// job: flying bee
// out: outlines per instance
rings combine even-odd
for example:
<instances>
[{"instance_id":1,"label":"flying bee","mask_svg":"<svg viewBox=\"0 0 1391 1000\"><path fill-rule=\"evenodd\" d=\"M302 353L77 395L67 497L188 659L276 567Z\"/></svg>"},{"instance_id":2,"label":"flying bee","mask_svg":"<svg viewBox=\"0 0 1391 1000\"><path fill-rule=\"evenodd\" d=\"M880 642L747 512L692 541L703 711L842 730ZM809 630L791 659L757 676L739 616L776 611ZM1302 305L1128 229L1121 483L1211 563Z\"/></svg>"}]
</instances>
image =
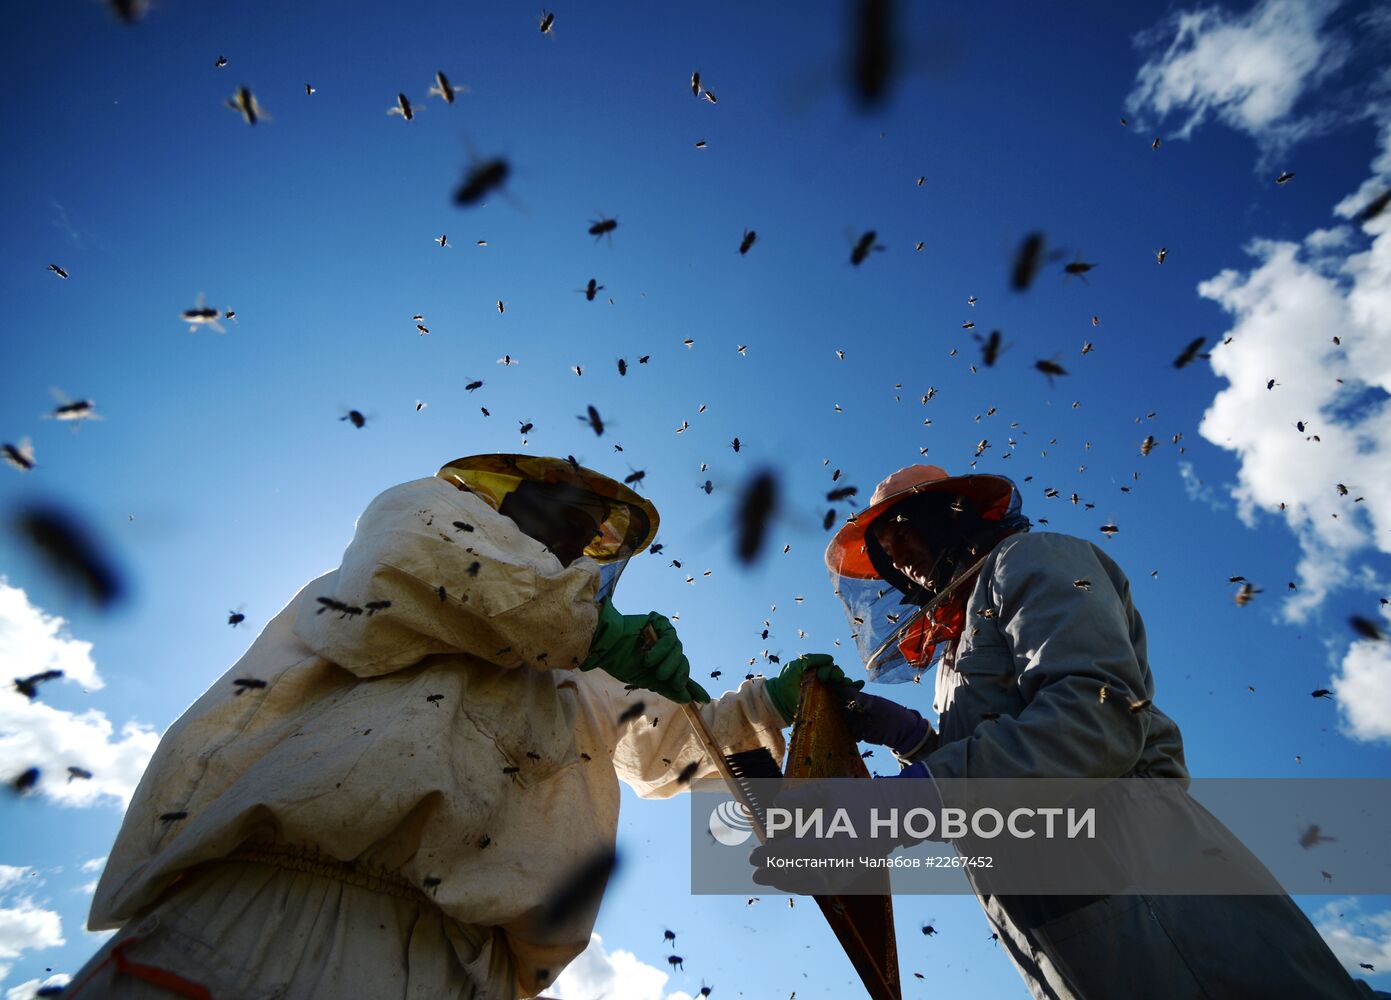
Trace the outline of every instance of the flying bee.
<instances>
[{"instance_id":1,"label":"flying bee","mask_svg":"<svg viewBox=\"0 0 1391 1000\"><path fill-rule=\"evenodd\" d=\"M1034 365L1035 369L1045 374L1051 387L1053 377L1067 375L1067 372L1057 361L1045 359L1036 361Z\"/></svg>"},{"instance_id":2,"label":"flying bee","mask_svg":"<svg viewBox=\"0 0 1391 1000\"><path fill-rule=\"evenodd\" d=\"M736 514L738 529L736 535L736 555L743 564L750 565L757 559L765 540L767 527L776 512L778 504L778 483L776 475L770 470L765 469L756 473L743 489Z\"/></svg>"},{"instance_id":3,"label":"flying bee","mask_svg":"<svg viewBox=\"0 0 1391 1000\"><path fill-rule=\"evenodd\" d=\"M604 429L604 423L598 411L593 405L587 406L587 414L576 418L588 422L589 426L593 429L597 436L602 436Z\"/></svg>"},{"instance_id":4,"label":"flying bee","mask_svg":"<svg viewBox=\"0 0 1391 1000\"><path fill-rule=\"evenodd\" d=\"M1091 581L1086 579L1078 579L1073 582L1073 586L1081 590L1090 591L1091 587Z\"/></svg>"},{"instance_id":5,"label":"flying bee","mask_svg":"<svg viewBox=\"0 0 1391 1000\"><path fill-rule=\"evenodd\" d=\"M834 508L830 508L823 517L823 530L828 531L833 527L836 519L836 514Z\"/></svg>"},{"instance_id":6,"label":"flying bee","mask_svg":"<svg viewBox=\"0 0 1391 1000\"><path fill-rule=\"evenodd\" d=\"M707 141L703 139L695 142L695 149L704 149L708 147Z\"/></svg>"},{"instance_id":7,"label":"flying bee","mask_svg":"<svg viewBox=\"0 0 1391 1000\"><path fill-rule=\"evenodd\" d=\"M850 261L853 266L859 266L866 260L872 251L882 251L886 248L876 243L877 235L876 230L866 230L854 244L850 257Z\"/></svg>"},{"instance_id":8,"label":"flying bee","mask_svg":"<svg viewBox=\"0 0 1391 1000\"><path fill-rule=\"evenodd\" d=\"M740 255L746 255L757 240L757 235L756 231L750 229L746 229L743 234L739 248Z\"/></svg>"},{"instance_id":9,"label":"flying bee","mask_svg":"<svg viewBox=\"0 0 1391 1000\"><path fill-rule=\"evenodd\" d=\"M454 204L461 206L471 206L478 203L491 191L502 186L510 174L510 165L505 159L496 158L488 160L475 162L469 169L463 181L454 193Z\"/></svg>"},{"instance_id":10,"label":"flying bee","mask_svg":"<svg viewBox=\"0 0 1391 1000\"><path fill-rule=\"evenodd\" d=\"M552 33L555 16L554 14L543 9L538 19L539 30L542 35L547 35L554 37Z\"/></svg>"},{"instance_id":11,"label":"flying bee","mask_svg":"<svg viewBox=\"0 0 1391 1000\"><path fill-rule=\"evenodd\" d=\"M385 610L391 607L392 602L389 600L376 600L378 601L367 602L364 606L369 618L377 612Z\"/></svg>"},{"instance_id":12,"label":"flying bee","mask_svg":"<svg viewBox=\"0 0 1391 1000\"><path fill-rule=\"evenodd\" d=\"M69 279L69 274L67 270L56 264L51 264L46 268L62 279Z\"/></svg>"},{"instance_id":13,"label":"flying bee","mask_svg":"<svg viewBox=\"0 0 1391 1000\"><path fill-rule=\"evenodd\" d=\"M465 391L470 392L474 391L480 388L484 385L484 381L480 379L476 379L465 384L464 389Z\"/></svg>"},{"instance_id":14,"label":"flying bee","mask_svg":"<svg viewBox=\"0 0 1391 1000\"><path fill-rule=\"evenodd\" d=\"M646 703L640 700L635 702L623 711L616 720L619 725L632 721L641 717L645 711L646 707Z\"/></svg>"},{"instance_id":15,"label":"flying bee","mask_svg":"<svg viewBox=\"0 0 1391 1000\"><path fill-rule=\"evenodd\" d=\"M1150 707L1151 703L1151 699L1146 698L1133 701L1128 703L1128 711L1133 715L1141 712Z\"/></svg>"},{"instance_id":16,"label":"flying bee","mask_svg":"<svg viewBox=\"0 0 1391 1000\"><path fill-rule=\"evenodd\" d=\"M509 366L519 364L519 360L509 354L505 354L502 358L497 359L497 363L505 366Z\"/></svg>"},{"instance_id":17,"label":"flying bee","mask_svg":"<svg viewBox=\"0 0 1391 1000\"><path fill-rule=\"evenodd\" d=\"M36 553L43 558L53 573L81 592L100 609L104 610L115 604L123 595L125 586L119 571L84 525L67 512L55 507L34 505L21 510L16 520L16 527Z\"/></svg>"},{"instance_id":18,"label":"flying bee","mask_svg":"<svg viewBox=\"0 0 1391 1000\"><path fill-rule=\"evenodd\" d=\"M1099 529L1108 539L1112 538L1120 529L1112 522L1108 522Z\"/></svg>"},{"instance_id":19,"label":"flying bee","mask_svg":"<svg viewBox=\"0 0 1391 1000\"><path fill-rule=\"evenodd\" d=\"M1388 189L1365 206L1357 215L1357 221L1364 224L1371 221L1380 215L1391 202L1391 189Z\"/></svg>"},{"instance_id":20,"label":"flying bee","mask_svg":"<svg viewBox=\"0 0 1391 1000\"><path fill-rule=\"evenodd\" d=\"M448 248L453 246L449 244L447 238L447 234L442 234L432 240L442 248Z\"/></svg>"},{"instance_id":21,"label":"flying bee","mask_svg":"<svg viewBox=\"0 0 1391 1000\"><path fill-rule=\"evenodd\" d=\"M240 610L232 610L228 614L227 624L232 627L236 627L245 621L246 615Z\"/></svg>"},{"instance_id":22,"label":"flying bee","mask_svg":"<svg viewBox=\"0 0 1391 1000\"><path fill-rule=\"evenodd\" d=\"M40 770L36 767L30 767L11 780L10 784L15 792L22 795L31 791L36 787L40 777Z\"/></svg>"},{"instance_id":23,"label":"flying bee","mask_svg":"<svg viewBox=\"0 0 1391 1000\"><path fill-rule=\"evenodd\" d=\"M63 671L58 669L50 669L40 673L21 678L15 678L13 683L17 692L25 696L31 701L35 700L38 696L38 685L53 680L63 677Z\"/></svg>"},{"instance_id":24,"label":"flying bee","mask_svg":"<svg viewBox=\"0 0 1391 1000\"><path fill-rule=\"evenodd\" d=\"M1083 346L1080 353L1085 356L1093 350L1094 350L1094 343L1087 341L1089 342L1084 342Z\"/></svg>"},{"instance_id":25,"label":"flying bee","mask_svg":"<svg viewBox=\"0 0 1391 1000\"><path fill-rule=\"evenodd\" d=\"M893 4L890 0L857 0L851 11L852 20L848 33L851 45L845 68L846 80L852 95L862 110L870 111L880 107L888 97L901 61L896 39Z\"/></svg>"},{"instance_id":26,"label":"flying bee","mask_svg":"<svg viewBox=\"0 0 1391 1000\"><path fill-rule=\"evenodd\" d=\"M1207 358L1207 355L1200 353L1205 341L1205 337L1198 337L1187 344L1181 353L1173 362L1173 368L1181 369L1198 357Z\"/></svg>"},{"instance_id":27,"label":"flying bee","mask_svg":"<svg viewBox=\"0 0 1391 1000\"><path fill-rule=\"evenodd\" d=\"M605 286L598 284L596 278L590 278L584 288L576 291L582 292L585 296L587 301L594 301L598 290L603 290Z\"/></svg>"},{"instance_id":28,"label":"flying bee","mask_svg":"<svg viewBox=\"0 0 1391 1000\"><path fill-rule=\"evenodd\" d=\"M691 73L690 82L690 86L693 96L699 98L701 91L701 75L697 70Z\"/></svg>"},{"instance_id":29,"label":"flying bee","mask_svg":"<svg viewBox=\"0 0 1391 1000\"><path fill-rule=\"evenodd\" d=\"M222 310L206 305L204 297L200 292L196 306L188 309L182 310L181 317L184 322L189 323L189 332L196 332L199 326L208 326L220 333L226 332L218 321L223 317Z\"/></svg>"},{"instance_id":30,"label":"flying bee","mask_svg":"<svg viewBox=\"0 0 1391 1000\"><path fill-rule=\"evenodd\" d=\"M713 485L711 480L707 479L699 488L703 490L707 495L711 495L713 490Z\"/></svg>"},{"instance_id":31,"label":"flying bee","mask_svg":"<svg viewBox=\"0 0 1391 1000\"><path fill-rule=\"evenodd\" d=\"M307 83L305 85L306 96L312 96L315 92L315 88L311 84Z\"/></svg>"},{"instance_id":32,"label":"flying bee","mask_svg":"<svg viewBox=\"0 0 1391 1000\"><path fill-rule=\"evenodd\" d=\"M1026 291L1030 286L1045 262L1056 259L1057 254L1047 251L1045 234L1041 231L1033 231L1026 236L1016 251L1010 271L1010 281L1012 289L1019 292Z\"/></svg>"},{"instance_id":33,"label":"flying bee","mask_svg":"<svg viewBox=\"0 0 1391 1000\"><path fill-rule=\"evenodd\" d=\"M186 819L189 814L185 811L180 810L163 813L158 818L161 823L168 824L179 820Z\"/></svg>"},{"instance_id":34,"label":"flying bee","mask_svg":"<svg viewBox=\"0 0 1391 1000\"><path fill-rule=\"evenodd\" d=\"M571 367L571 369L578 377L582 377L583 370L581 365L577 364Z\"/></svg>"},{"instance_id":35,"label":"flying bee","mask_svg":"<svg viewBox=\"0 0 1391 1000\"><path fill-rule=\"evenodd\" d=\"M350 409L347 414L339 418L342 421L349 421L356 429L362 429L366 423L366 417L359 411L355 409Z\"/></svg>"},{"instance_id":36,"label":"flying bee","mask_svg":"<svg viewBox=\"0 0 1391 1000\"><path fill-rule=\"evenodd\" d=\"M596 242L605 236L609 236L618 226L618 220L611 218L602 216L597 220L592 220L587 231L591 235L596 236Z\"/></svg>"},{"instance_id":37,"label":"flying bee","mask_svg":"<svg viewBox=\"0 0 1391 1000\"><path fill-rule=\"evenodd\" d=\"M524 436L528 434L533 429L534 425L531 421L523 420L519 420L520 428L520 434Z\"/></svg>"},{"instance_id":38,"label":"flying bee","mask_svg":"<svg viewBox=\"0 0 1391 1000\"><path fill-rule=\"evenodd\" d=\"M683 957L679 955L673 954L668 956L667 960L669 965L674 969L678 969L684 971L683 961L684 961Z\"/></svg>"},{"instance_id":39,"label":"flying bee","mask_svg":"<svg viewBox=\"0 0 1391 1000\"><path fill-rule=\"evenodd\" d=\"M456 87L452 85L443 71L437 71L435 75L435 81L427 93L427 96L439 96L448 104L453 104L459 91L467 93L469 88L465 87Z\"/></svg>"},{"instance_id":40,"label":"flying bee","mask_svg":"<svg viewBox=\"0 0 1391 1000\"><path fill-rule=\"evenodd\" d=\"M716 96L712 92L707 89L703 89L701 96L710 104L714 105L718 103Z\"/></svg>"},{"instance_id":41,"label":"flying bee","mask_svg":"<svg viewBox=\"0 0 1391 1000\"><path fill-rule=\"evenodd\" d=\"M1299 845L1306 850L1323 842L1334 842L1338 839L1323 834L1319 825L1315 824L1308 827L1301 833L1298 839Z\"/></svg>"},{"instance_id":42,"label":"flying bee","mask_svg":"<svg viewBox=\"0 0 1391 1000\"><path fill-rule=\"evenodd\" d=\"M1153 141L1151 146L1152 150L1156 150L1160 147L1161 143L1161 139L1157 136Z\"/></svg>"},{"instance_id":43,"label":"flying bee","mask_svg":"<svg viewBox=\"0 0 1391 1000\"><path fill-rule=\"evenodd\" d=\"M1243 582L1234 597L1234 600L1238 607L1243 607L1250 603L1254 596L1263 590L1256 587L1250 582Z\"/></svg>"},{"instance_id":44,"label":"flying bee","mask_svg":"<svg viewBox=\"0 0 1391 1000\"><path fill-rule=\"evenodd\" d=\"M699 769L700 765L700 760L695 760L686 765L678 775L676 780L678 785L683 785L687 784L692 780ZM674 944L674 934L672 939Z\"/></svg>"},{"instance_id":45,"label":"flying bee","mask_svg":"<svg viewBox=\"0 0 1391 1000\"><path fill-rule=\"evenodd\" d=\"M499 314L505 314L505 305L503 300L499 299L496 303L496 307Z\"/></svg>"},{"instance_id":46,"label":"flying bee","mask_svg":"<svg viewBox=\"0 0 1391 1000\"><path fill-rule=\"evenodd\" d=\"M232 97L226 100L225 105L229 108L240 113L249 125L253 126L262 118L269 120L269 117L249 89L244 86L240 86Z\"/></svg>"},{"instance_id":47,"label":"flying bee","mask_svg":"<svg viewBox=\"0 0 1391 1000\"><path fill-rule=\"evenodd\" d=\"M1313 698L1326 698L1332 700L1332 694L1331 690L1319 688L1310 693Z\"/></svg>"},{"instance_id":48,"label":"flying bee","mask_svg":"<svg viewBox=\"0 0 1391 1000\"><path fill-rule=\"evenodd\" d=\"M415 116L417 109L413 107L408 97L403 93L398 93L395 105L388 109L387 115L399 115L406 121L411 121Z\"/></svg>"},{"instance_id":49,"label":"flying bee","mask_svg":"<svg viewBox=\"0 0 1391 1000\"><path fill-rule=\"evenodd\" d=\"M70 766L67 768L69 784L75 778L89 780L93 777L93 773L89 770L78 766Z\"/></svg>"},{"instance_id":50,"label":"flying bee","mask_svg":"<svg viewBox=\"0 0 1391 1000\"><path fill-rule=\"evenodd\" d=\"M1160 247L1155 253L1157 263L1162 265L1164 263L1167 256L1167 247Z\"/></svg>"},{"instance_id":51,"label":"flying bee","mask_svg":"<svg viewBox=\"0 0 1391 1000\"><path fill-rule=\"evenodd\" d=\"M1284 171L1276 178L1275 183L1278 185L1283 185L1294 178L1295 174L1292 172Z\"/></svg>"},{"instance_id":52,"label":"flying bee","mask_svg":"<svg viewBox=\"0 0 1391 1000\"><path fill-rule=\"evenodd\" d=\"M618 372L619 372L620 376L626 376L628 366L626 360L622 358L618 358L616 363Z\"/></svg>"},{"instance_id":53,"label":"flying bee","mask_svg":"<svg viewBox=\"0 0 1391 1000\"><path fill-rule=\"evenodd\" d=\"M1087 283L1086 274L1098 265L1082 261L1079 253L1078 259L1064 266L1065 278L1075 276Z\"/></svg>"},{"instance_id":54,"label":"flying bee","mask_svg":"<svg viewBox=\"0 0 1391 1000\"><path fill-rule=\"evenodd\" d=\"M1148 435L1142 442L1140 448L1142 456L1147 457L1155 446L1156 442L1153 435Z\"/></svg>"},{"instance_id":55,"label":"flying bee","mask_svg":"<svg viewBox=\"0 0 1391 1000\"><path fill-rule=\"evenodd\" d=\"M149 8L149 0L108 0L108 4L119 19L125 24L135 24Z\"/></svg>"},{"instance_id":56,"label":"flying bee","mask_svg":"<svg viewBox=\"0 0 1391 1000\"><path fill-rule=\"evenodd\" d=\"M239 696L249 690L265 689L268 685L266 680L254 678L239 678L234 680L233 684L236 689L234 695Z\"/></svg>"},{"instance_id":57,"label":"flying bee","mask_svg":"<svg viewBox=\"0 0 1391 1000\"><path fill-rule=\"evenodd\" d=\"M9 443L4 443L0 452L6 462L15 468L22 472L32 471L36 466L34 449L30 440L26 437L17 445Z\"/></svg>"},{"instance_id":58,"label":"flying bee","mask_svg":"<svg viewBox=\"0 0 1391 1000\"><path fill-rule=\"evenodd\" d=\"M641 483L645 478L645 470L635 470L625 477L623 481L625 485L636 485Z\"/></svg>"},{"instance_id":59,"label":"flying bee","mask_svg":"<svg viewBox=\"0 0 1391 1000\"><path fill-rule=\"evenodd\" d=\"M1001 352L1002 334L1000 330L994 330L981 342L982 356L982 361L985 366L990 367L994 365L998 359Z\"/></svg>"},{"instance_id":60,"label":"flying bee","mask_svg":"<svg viewBox=\"0 0 1391 1000\"><path fill-rule=\"evenodd\" d=\"M1349 618L1349 623L1352 628L1361 638L1375 641L1379 641L1385 638L1385 634L1376 622L1358 615L1354 615Z\"/></svg>"}]
</instances>

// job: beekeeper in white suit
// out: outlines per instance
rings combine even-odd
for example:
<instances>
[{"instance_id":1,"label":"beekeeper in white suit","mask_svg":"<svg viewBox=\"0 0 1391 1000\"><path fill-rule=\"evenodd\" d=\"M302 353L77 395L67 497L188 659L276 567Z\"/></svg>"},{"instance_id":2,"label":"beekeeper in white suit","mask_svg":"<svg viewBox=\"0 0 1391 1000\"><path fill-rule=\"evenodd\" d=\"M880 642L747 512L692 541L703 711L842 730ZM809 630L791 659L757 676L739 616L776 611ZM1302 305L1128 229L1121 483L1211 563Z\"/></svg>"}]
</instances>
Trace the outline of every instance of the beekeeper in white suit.
<instances>
[{"instance_id":1,"label":"beekeeper in white suit","mask_svg":"<svg viewBox=\"0 0 1391 1000\"><path fill-rule=\"evenodd\" d=\"M672 625L661 615L622 616L607 599L626 560L651 542L659 522L654 506L627 487L566 460L492 454L456 460L433 476L382 492L361 517L340 568L310 583L272 620L245 655L168 730L139 786L95 894L89 926L119 931L75 977L66 996L477 998L508 1000L540 992L588 943L602 893L595 892L567 911L542 918L548 901L577 863L614 847L622 778L643 797L662 798L680 791L689 764L696 779L715 772L675 701L709 700L694 682ZM766 747L778 758L801 664L777 678L752 680L701 709L716 738L729 751Z\"/></svg>"}]
</instances>

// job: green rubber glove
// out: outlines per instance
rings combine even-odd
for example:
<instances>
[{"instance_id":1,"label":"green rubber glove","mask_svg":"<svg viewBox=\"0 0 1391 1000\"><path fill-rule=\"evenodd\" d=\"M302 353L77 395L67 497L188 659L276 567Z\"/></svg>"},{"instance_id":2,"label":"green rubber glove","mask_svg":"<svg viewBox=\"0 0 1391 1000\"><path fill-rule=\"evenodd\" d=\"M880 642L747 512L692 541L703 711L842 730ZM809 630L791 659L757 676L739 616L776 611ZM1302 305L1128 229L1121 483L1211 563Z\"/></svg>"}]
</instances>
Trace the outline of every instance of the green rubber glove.
<instances>
[{"instance_id":1,"label":"green rubber glove","mask_svg":"<svg viewBox=\"0 0 1391 1000\"><path fill-rule=\"evenodd\" d=\"M580 666L581 670L601 669L622 682L644 688L678 703L711 701L708 692L689 678L689 664L674 626L666 617L654 612L644 615L622 615L607 598L600 606L598 622L587 658ZM648 642L649 635L655 635L655 641ZM643 635L649 625L651 633Z\"/></svg>"},{"instance_id":2,"label":"green rubber glove","mask_svg":"<svg viewBox=\"0 0 1391 1000\"><path fill-rule=\"evenodd\" d=\"M809 669L814 670L818 679L824 683L847 689L859 690L865 685L863 680L851 681L828 654L813 653L799 657L785 664L778 676L766 679L764 683L765 689L787 724L792 722L800 697L801 682L804 672Z\"/></svg>"}]
</instances>

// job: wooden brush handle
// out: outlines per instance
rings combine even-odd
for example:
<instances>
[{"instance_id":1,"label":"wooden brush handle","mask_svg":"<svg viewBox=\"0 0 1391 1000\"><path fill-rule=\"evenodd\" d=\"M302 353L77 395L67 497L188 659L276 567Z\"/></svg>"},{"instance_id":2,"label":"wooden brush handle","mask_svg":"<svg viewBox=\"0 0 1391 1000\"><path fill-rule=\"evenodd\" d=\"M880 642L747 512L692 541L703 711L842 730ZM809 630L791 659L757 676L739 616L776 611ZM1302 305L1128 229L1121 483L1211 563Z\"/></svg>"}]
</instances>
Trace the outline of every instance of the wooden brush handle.
<instances>
[{"instance_id":1,"label":"wooden brush handle","mask_svg":"<svg viewBox=\"0 0 1391 1000\"><path fill-rule=\"evenodd\" d=\"M761 844L767 842L767 833L753 805L749 800L729 766L722 748L718 745L695 704L688 703L681 706L707 754L715 764L731 793L749 815L752 827Z\"/></svg>"}]
</instances>

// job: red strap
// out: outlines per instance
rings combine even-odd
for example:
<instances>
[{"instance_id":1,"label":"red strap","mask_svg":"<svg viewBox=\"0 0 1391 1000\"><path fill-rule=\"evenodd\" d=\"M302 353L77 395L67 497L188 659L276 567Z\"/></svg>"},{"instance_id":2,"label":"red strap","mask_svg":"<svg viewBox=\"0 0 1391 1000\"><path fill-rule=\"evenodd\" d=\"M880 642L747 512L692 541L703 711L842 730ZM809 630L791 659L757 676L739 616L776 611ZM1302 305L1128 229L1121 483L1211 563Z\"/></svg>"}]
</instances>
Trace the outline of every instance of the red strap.
<instances>
[{"instance_id":1,"label":"red strap","mask_svg":"<svg viewBox=\"0 0 1391 1000\"><path fill-rule=\"evenodd\" d=\"M154 966L133 962L126 958L123 952L126 947L139 939L134 936L121 942L113 949L110 958L115 960L117 970L192 1000L212 1000L212 994L206 987L183 977L171 971Z\"/></svg>"}]
</instances>

